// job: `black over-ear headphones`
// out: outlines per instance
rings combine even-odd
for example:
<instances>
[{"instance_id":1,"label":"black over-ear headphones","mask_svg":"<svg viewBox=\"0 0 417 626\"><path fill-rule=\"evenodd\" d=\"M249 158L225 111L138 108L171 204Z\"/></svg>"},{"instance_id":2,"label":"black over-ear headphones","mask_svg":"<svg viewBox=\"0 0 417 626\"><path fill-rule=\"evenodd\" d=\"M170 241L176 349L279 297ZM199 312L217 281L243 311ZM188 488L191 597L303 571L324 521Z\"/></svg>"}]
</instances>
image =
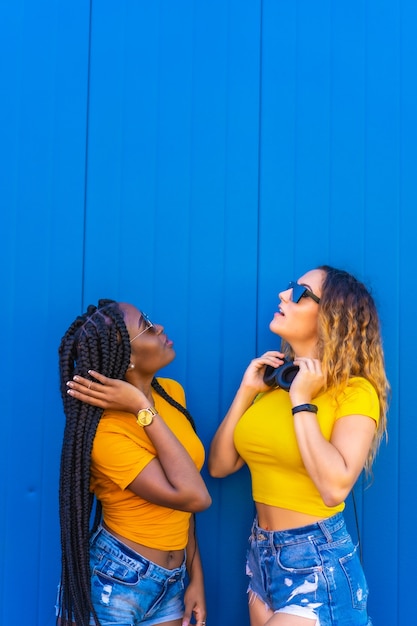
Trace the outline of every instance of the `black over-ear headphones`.
<instances>
[{"instance_id":1,"label":"black over-ear headphones","mask_svg":"<svg viewBox=\"0 0 417 626\"><path fill-rule=\"evenodd\" d=\"M300 368L291 361L284 360L284 362L279 368L274 368L271 366L266 366L263 381L270 387L277 386L287 391L289 391L292 382Z\"/></svg>"}]
</instances>

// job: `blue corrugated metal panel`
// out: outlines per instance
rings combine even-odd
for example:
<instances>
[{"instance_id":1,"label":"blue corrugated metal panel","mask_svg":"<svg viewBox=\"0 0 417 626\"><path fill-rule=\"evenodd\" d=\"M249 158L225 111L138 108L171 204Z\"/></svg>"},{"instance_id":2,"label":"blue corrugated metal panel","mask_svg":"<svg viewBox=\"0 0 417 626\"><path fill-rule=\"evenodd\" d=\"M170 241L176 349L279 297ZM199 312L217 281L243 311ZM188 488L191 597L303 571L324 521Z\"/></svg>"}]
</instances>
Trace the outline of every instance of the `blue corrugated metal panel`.
<instances>
[{"instance_id":1,"label":"blue corrugated metal panel","mask_svg":"<svg viewBox=\"0 0 417 626\"><path fill-rule=\"evenodd\" d=\"M417 297L415 290L409 287L416 284L416 247L415 238L417 214L417 186L416 182L417 140L416 112L417 108L417 83L415 79L417 52L417 41L414 28L417 23L417 3L403 2L400 6L400 87L398 96L400 101L400 117L399 192L400 203L398 257L393 293L398 318L398 326L392 325L392 354L397 356L391 368L391 374L397 393L395 400L395 412L391 419L396 421L398 432L399 480L394 491L396 498L393 508L400 523L398 536L387 546L397 553L398 589L398 624L407 624L412 614L414 593L413 576L409 574L417 558L415 543L406 540L415 533L416 521L415 479L416 463L415 442L417 438L417 422L413 408L415 393L415 378L412 355L417 344L417 326L415 320ZM390 311L387 306L387 318Z\"/></svg>"},{"instance_id":2,"label":"blue corrugated metal panel","mask_svg":"<svg viewBox=\"0 0 417 626\"><path fill-rule=\"evenodd\" d=\"M371 489L356 488L367 576L371 587L370 606L375 625L406 626L412 614L412 566L416 550L404 542L414 529L415 419L409 407L413 406L412 353L416 344L413 239L416 221L416 19L414 0L392 0L312 3L305 0L290 3L262 0L195 2L191 0L143 2L137 0L59 3L0 2L2 76L8 95L0 103L5 153L1 162L3 219L1 258L4 347L1 392L4 420L0 469L5 478L0 506L0 624L21 625L14 579L9 576L17 558L28 565L25 619L35 626L51 626L59 564L57 481L63 419L57 390L56 351L62 332L82 307L102 296L134 302L163 324L176 345L177 359L165 371L185 385L188 403L207 447L250 358L278 344L267 328L281 287L309 268L325 261L352 271L372 286L381 312L389 375L393 386L388 447L382 446ZM206 573L209 620L219 626L248 624L243 556L252 512L248 474L244 471L221 481L208 478L214 505L198 519L198 527Z\"/></svg>"},{"instance_id":3,"label":"blue corrugated metal panel","mask_svg":"<svg viewBox=\"0 0 417 626\"><path fill-rule=\"evenodd\" d=\"M54 625L54 602L59 573L58 559L59 539L57 508L57 474L63 420L57 385L57 348L64 324L68 321L67 305L73 309L80 305L83 252L83 221L89 16L83 2L74 2L68 7L49 2L2 2L0 7L2 76L3 93L0 106L2 123L1 191L2 237L1 255L2 297L2 345L5 349L2 360L1 406L3 410L1 446L2 468L0 590L0 623L5 626L16 626L23 622L41 626ZM22 605L18 580L24 584L24 601ZM25 572L21 578L18 572L22 564Z\"/></svg>"}]
</instances>

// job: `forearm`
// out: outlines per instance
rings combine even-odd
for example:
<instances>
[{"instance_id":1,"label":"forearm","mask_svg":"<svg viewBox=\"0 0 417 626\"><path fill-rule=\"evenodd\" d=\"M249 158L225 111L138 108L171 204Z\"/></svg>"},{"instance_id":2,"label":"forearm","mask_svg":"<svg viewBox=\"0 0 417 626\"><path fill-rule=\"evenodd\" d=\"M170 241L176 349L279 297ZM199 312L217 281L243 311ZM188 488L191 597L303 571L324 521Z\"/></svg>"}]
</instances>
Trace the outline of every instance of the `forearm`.
<instances>
[{"instance_id":1,"label":"forearm","mask_svg":"<svg viewBox=\"0 0 417 626\"><path fill-rule=\"evenodd\" d=\"M346 406L338 402L338 415L325 413L332 410L321 403L321 409L313 404L324 385L324 377L319 360L300 357L294 360L300 369L291 386L289 392L292 408L294 428L298 446L305 468L327 506L334 507L344 501L364 467L375 434L376 420L371 417L373 402L369 402L364 395L364 412L349 413L350 406L348 397ZM323 435L320 425L320 410L324 410L323 418L325 423L330 419L332 426L329 440ZM356 399L355 409L358 405L358 399Z\"/></svg>"},{"instance_id":2,"label":"forearm","mask_svg":"<svg viewBox=\"0 0 417 626\"><path fill-rule=\"evenodd\" d=\"M194 516L190 519L189 538L187 548L187 570L189 578L189 583L185 592L184 597L185 610L182 622L183 626L189 626L192 615L196 624L205 623L207 613L204 588L204 583L202 566L195 533L195 520Z\"/></svg>"},{"instance_id":3,"label":"forearm","mask_svg":"<svg viewBox=\"0 0 417 626\"><path fill-rule=\"evenodd\" d=\"M190 519L190 524L187 548L186 551L187 558L186 559L186 566L189 578L194 581L200 583L204 588L204 581L202 564L195 529L195 518L193 514Z\"/></svg>"},{"instance_id":4,"label":"forearm","mask_svg":"<svg viewBox=\"0 0 417 626\"><path fill-rule=\"evenodd\" d=\"M294 415L294 426L298 445L305 468L319 492L326 506L335 506L344 501L358 476L352 472L341 453L332 443L326 440L321 432L316 414L304 411Z\"/></svg>"},{"instance_id":5,"label":"forearm","mask_svg":"<svg viewBox=\"0 0 417 626\"><path fill-rule=\"evenodd\" d=\"M239 420L252 403L256 395L256 391L249 387L241 386L238 391L227 414L215 434L211 443L208 461L208 466L210 474L214 477L223 477L235 472L242 467L243 463L234 445L234 431Z\"/></svg>"},{"instance_id":6,"label":"forearm","mask_svg":"<svg viewBox=\"0 0 417 626\"><path fill-rule=\"evenodd\" d=\"M181 494L185 499L189 498L193 505L191 510L202 510L206 508L210 505L211 501L207 488L197 467L185 448L165 423L160 415L156 415L150 425L145 427L146 433L156 449L158 460L165 475L173 490Z\"/></svg>"}]
</instances>

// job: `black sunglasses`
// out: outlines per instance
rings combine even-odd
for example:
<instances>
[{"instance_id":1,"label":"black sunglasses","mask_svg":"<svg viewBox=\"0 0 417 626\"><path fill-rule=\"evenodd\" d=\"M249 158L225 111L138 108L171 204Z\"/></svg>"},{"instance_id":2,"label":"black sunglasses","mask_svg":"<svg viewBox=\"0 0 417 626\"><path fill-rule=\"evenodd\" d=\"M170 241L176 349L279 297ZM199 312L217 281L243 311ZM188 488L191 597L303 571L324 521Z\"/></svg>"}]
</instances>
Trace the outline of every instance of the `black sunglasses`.
<instances>
[{"instance_id":1,"label":"black sunglasses","mask_svg":"<svg viewBox=\"0 0 417 626\"><path fill-rule=\"evenodd\" d=\"M320 304L320 298L317 296L305 286L301 285L296 282L291 281L288 286L288 289L292 289L292 302L297 303L304 297L309 297L313 299L316 303Z\"/></svg>"}]
</instances>

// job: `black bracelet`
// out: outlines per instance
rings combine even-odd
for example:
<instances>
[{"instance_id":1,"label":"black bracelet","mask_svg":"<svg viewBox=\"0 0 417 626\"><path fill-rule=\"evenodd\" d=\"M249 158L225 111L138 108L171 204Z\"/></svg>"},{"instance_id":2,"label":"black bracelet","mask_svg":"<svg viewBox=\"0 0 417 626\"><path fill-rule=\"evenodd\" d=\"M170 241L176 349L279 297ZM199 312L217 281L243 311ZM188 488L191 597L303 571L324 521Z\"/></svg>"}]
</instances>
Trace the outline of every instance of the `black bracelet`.
<instances>
[{"instance_id":1,"label":"black bracelet","mask_svg":"<svg viewBox=\"0 0 417 626\"><path fill-rule=\"evenodd\" d=\"M318 410L318 406L314 404L310 404L306 403L308 404L303 404L296 406L292 408L292 414L294 415L299 412L305 411L310 412L317 414Z\"/></svg>"}]
</instances>

